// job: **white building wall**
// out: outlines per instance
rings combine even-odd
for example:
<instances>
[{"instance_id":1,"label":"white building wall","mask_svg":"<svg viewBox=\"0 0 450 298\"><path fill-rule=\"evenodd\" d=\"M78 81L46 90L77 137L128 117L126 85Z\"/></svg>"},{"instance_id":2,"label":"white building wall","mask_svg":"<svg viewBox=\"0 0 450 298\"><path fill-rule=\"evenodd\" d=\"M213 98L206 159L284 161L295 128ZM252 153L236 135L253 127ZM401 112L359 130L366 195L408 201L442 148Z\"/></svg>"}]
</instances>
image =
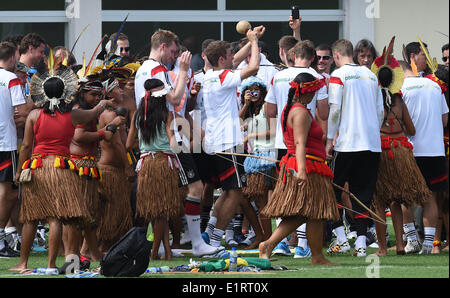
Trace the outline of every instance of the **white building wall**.
<instances>
[{"instance_id":1,"label":"white building wall","mask_svg":"<svg viewBox=\"0 0 450 298\"><path fill-rule=\"evenodd\" d=\"M431 57L436 57L439 63L443 63L441 59L442 55L441 50L441 46L449 42L449 38L437 32L439 31L449 36L449 0L444 0L378 0L380 11L379 18L374 19L375 27L375 46L381 55L384 46L387 46L393 36L396 36L394 51L394 56L398 59L402 59L402 44L406 45L410 42L417 41L417 34L423 42L428 44Z\"/></svg>"}]
</instances>

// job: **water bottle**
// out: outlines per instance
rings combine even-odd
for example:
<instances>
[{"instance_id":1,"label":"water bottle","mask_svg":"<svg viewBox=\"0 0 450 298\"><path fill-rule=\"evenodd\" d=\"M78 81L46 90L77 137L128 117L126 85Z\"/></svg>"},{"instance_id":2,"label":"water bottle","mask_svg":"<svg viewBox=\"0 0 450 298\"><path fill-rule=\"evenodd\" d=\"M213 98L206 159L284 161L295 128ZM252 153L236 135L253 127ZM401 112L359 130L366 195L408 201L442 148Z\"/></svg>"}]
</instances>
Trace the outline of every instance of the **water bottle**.
<instances>
[{"instance_id":1,"label":"water bottle","mask_svg":"<svg viewBox=\"0 0 450 298\"><path fill-rule=\"evenodd\" d=\"M151 267L146 270L145 273L157 273L170 272L170 268L168 266L165 266L161 267Z\"/></svg>"},{"instance_id":2,"label":"water bottle","mask_svg":"<svg viewBox=\"0 0 450 298\"><path fill-rule=\"evenodd\" d=\"M237 272L237 252L235 247L233 247L230 254L229 261L229 272Z\"/></svg>"}]
</instances>

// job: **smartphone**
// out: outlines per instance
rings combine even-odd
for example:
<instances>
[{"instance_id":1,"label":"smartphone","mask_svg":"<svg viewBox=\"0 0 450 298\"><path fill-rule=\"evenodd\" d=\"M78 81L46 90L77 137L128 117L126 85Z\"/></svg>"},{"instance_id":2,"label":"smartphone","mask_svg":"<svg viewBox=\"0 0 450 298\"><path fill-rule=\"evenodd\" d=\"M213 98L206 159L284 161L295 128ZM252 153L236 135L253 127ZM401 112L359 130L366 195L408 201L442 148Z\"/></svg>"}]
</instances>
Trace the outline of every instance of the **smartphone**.
<instances>
[{"instance_id":1,"label":"smartphone","mask_svg":"<svg viewBox=\"0 0 450 298\"><path fill-rule=\"evenodd\" d=\"M293 19L298 19L300 18L299 7L297 6L292 6L291 9L291 14Z\"/></svg>"}]
</instances>

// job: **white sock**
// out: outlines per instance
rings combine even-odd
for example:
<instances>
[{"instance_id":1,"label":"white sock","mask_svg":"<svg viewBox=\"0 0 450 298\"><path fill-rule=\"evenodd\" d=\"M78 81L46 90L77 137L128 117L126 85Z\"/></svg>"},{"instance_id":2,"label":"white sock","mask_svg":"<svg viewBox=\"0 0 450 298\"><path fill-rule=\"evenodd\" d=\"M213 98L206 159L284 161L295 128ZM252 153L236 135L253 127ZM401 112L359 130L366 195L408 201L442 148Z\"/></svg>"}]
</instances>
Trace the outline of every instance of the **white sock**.
<instances>
[{"instance_id":1,"label":"white sock","mask_svg":"<svg viewBox=\"0 0 450 298\"><path fill-rule=\"evenodd\" d=\"M206 228L205 231L209 236L211 238L213 232L215 228L217 222L217 218L211 215Z\"/></svg>"},{"instance_id":2,"label":"white sock","mask_svg":"<svg viewBox=\"0 0 450 298\"><path fill-rule=\"evenodd\" d=\"M217 247L221 246L221 244L222 238L225 232L226 231L221 230L217 228L215 228L210 238L210 245L213 246Z\"/></svg>"},{"instance_id":3,"label":"white sock","mask_svg":"<svg viewBox=\"0 0 450 298\"><path fill-rule=\"evenodd\" d=\"M366 236L358 236L355 242L355 249L358 249L362 247L362 248L366 248Z\"/></svg>"},{"instance_id":4,"label":"white sock","mask_svg":"<svg viewBox=\"0 0 450 298\"><path fill-rule=\"evenodd\" d=\"M436 228L434 227L424 227L424 240L423 245L429 246L433 246L434 237L436 232Z\"/></svg>"},{"instance_id":5,"label":"white sock","mask_svg":"<svg viewBox=\"0 0 450 298\"><path fill-rule=\"evenodd\" d=\"M234 239L234 235L233 224L232 219L229 224L227 226L225 233L225 240L227 244L229 242L227 241Z\"/></svg>"},{"instance_id":6,"label":"white sock","mask_svg":"<svg viewBox=\"0 0 450 298\"><path fill-rule=\"evenodd\" d=\"M5 238L6 234L4 229L2 228L0 228L0 250L4 249L5 247L5 242L6 242Z\"/></svg>"},{"instance_id":7,"label":"white sock","mask_svg":"<svg viewBox=\"0 0 450 298\"><path fill-rule=\"evenodd\" d=\"M407 240L418 240L417 237L416 230L413 222L411 222L403 225L403 229L406 236Z\"/></svg>"},{"instance_id":8,"label":"white sock","mask_svg":"<svg viewBox=\"0 0 450 298\"><path fill-rule=\"evenodd\" d=\"M296 231L297 233L298 243L298 247L300 247L304 249L306 249L307 245L306 227L306 223L305 223L298 227Z\"/></svg>"},{"instance_id":9,"label":"white sock","mask_svg":"<svg viewBox=\"0 0 450 298\"><path fill-rule=\"evenodd\" d=\"M198 246L204 243L204 241L202 237L201 236L200 226L201 218L200 220L200 215L186 215L187 226L189 231L189 234L191 238L192 246Z\"/></svg>"},{"instance_id":10,"label":"white sock","mask_svg":"<svg viewBox=\"0 0 450 298\"><path fill-rule=\"evenodd\" d=\"M4 231L5 231L6 235L7 234L18 232L17 231L16 227L6 227Z\"/></svg>"},{"instance_id":11,"label":"white sock","mask_svg":"<svg viewBox=\"0 0 450 298\"><path fill-rule=\"evenodd\" d=\"M343 244L343 243L348 241L347 237L345 233L345 228L344 226L340 226L335 229L335 231L336 235L338 244Z\"/></svg>"}]
</instances>

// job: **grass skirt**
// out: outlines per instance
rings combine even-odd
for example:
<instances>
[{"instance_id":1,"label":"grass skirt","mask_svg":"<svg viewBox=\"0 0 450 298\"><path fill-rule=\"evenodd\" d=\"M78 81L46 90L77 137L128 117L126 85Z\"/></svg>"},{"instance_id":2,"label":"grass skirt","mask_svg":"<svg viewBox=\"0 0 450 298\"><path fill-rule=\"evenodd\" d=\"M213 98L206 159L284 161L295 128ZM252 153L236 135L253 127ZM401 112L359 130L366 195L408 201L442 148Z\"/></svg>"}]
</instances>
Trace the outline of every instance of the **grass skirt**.
<instances>
[{"instance_id":1,"label":"grass skirt","mask_svg":"<svg viewBox=\"0 0 450 298\"><path fill-rule=\"evenodd\" d=\"M128 230L132 228L132 216L131 201L130 201L132 185L128 181L123 168L119 168L112 166L98 164L98 166L102 174L102 181L99 186L100 200L102 208L101 215L98 222L97 235L99 242L104 241L112 241L119 240Z\"/></svg>"},{"instance_id":2,"label":"grass skirt","mask_svg":"<svg viewBox=\"0 0 450 298\"><path fill-rule=\"evenodd\" d=\"M431 197L431 192L428 188L426 183L418 167L412 152L412 146L408 141L406 137L399 137L395 138L387 137L382 137L382 150L378 178L376 186L376 190L372 204L376 207L383 209L392 202L396 202L400 204L404 204L409 206L414 205L419 205L423 203Z\"/></svg>"},{"instance_id":3,"label":"grass skirt","mask_svg":"<svg viewBox=\"0 0 450 298\"><path fill-rule=\"evenodd\" d=\"M301 216L311 219L322 220L329 220L338 221L339 215L334 190L331 182L333 175L331 171L325 163L307 159L307 181L301 185L297 185L301 180L294 176L289 169L297 170L297 164L295 156L291 156L285 155L280 163L280 174L273 193L267 205L261 210L261 214L270 217L278 217Z\"/></svg>"},{"instance_id":4,"label":"grass skirt","mask_svg":"<svg viewBox=\"0 0 450 298\"><path fill-rule=\"evenodd\" d=\"M146 223L149 223L151 220L163 217L170 217L177 216L182 207L182 201L180 192L178 170L174 167L173 169L169 164L169 159L174 163L171 156L159 152L154 154L154 158L151 154L143 158L138 175L137 195L136 218L143 218Z\"/></svg>"},{"instance_id":5,"label":"grass skirt","mask_svg":"<svg viewBox=\"0 0 450 298\"><path fill-rule=\"evenodd\" d=\"M244 196L253 201L258 202L266 202L267 198L267 192L274 189L276 181L276 168L272 168L261 173L250 174L246 174L247 181L246 183L246 187L243 188L243 192Z\"/></svg>"},{"instance_id":6,"label":"grass skirt","mask_svg":"<svg viewBox=\"0 0 450 298\"><path fill-rule=\"evenodd\" d=\"M80 185L80 178L72 171L68 169L55 168L54 164L56 156L49 155L42 159L42 165L33 170L32 178L30 182L22 184L22 200L19 219L22 223L49 218L55 218L66 223L79 224L91 216L90 215L86 201L81 198L81 196L77 194L76 187Z\"/></svg>"}]
</instances>

